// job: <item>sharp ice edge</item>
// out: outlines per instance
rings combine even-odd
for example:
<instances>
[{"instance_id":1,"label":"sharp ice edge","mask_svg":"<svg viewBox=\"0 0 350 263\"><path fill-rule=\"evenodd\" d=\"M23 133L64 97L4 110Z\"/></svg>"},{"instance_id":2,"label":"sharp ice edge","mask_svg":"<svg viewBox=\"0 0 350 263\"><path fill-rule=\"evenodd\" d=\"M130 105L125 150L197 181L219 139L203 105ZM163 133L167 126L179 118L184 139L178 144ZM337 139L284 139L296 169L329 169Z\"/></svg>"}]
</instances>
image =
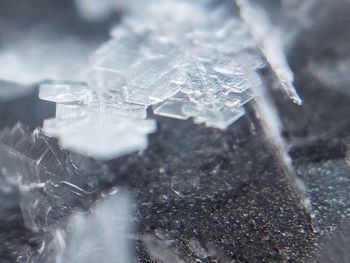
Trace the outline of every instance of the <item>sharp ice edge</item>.
<instances>
[{"instance_id":1,"label":"sharp ice edge","mask_svg":"<svg viewBox=\"0 0 350 263\"><path fill-rule=\"evenodd\" d=\"M58 137L62 146L71 150L100 159L111 159L147 147L147 134L156 130L154 121L145 119L147 106L152 106L155 114L182 119L193 117L195 123L203 123L208 126L222 129L226 128L244 114L243 105L253 98L252 87L255 83L250 79L240 65L240 60L249 61L252 69L263 67L264 63L246 27L233 13L233 6L222 4L214 7L205 2L187 1L144 1L137 6L129 5L130 11L124 22L112 31L112 38L93 54L91 61L90 77L87 85L80 83L45 83L40 90L40 98L57 103L56 118L45 121L43 130L48 135ZM180 15L174 16L174 11Z\"/></svg>"},{"instance_id":2,"label":"sharp ice edge","mask_svg":"<svg viewBox=\"0 0 350 263\"><path fill-rule=\"evenodd\" d=\"M237 0L240 9L241 15L248 25L254 37L258 43L267 60L280 82L281 86L289 97L298 105L303 104L293 85L293 73L288 65L286 57L284 53L284 44L279 31L272 26L267 16L264 12L258 5L254 5L248 0ZM282 135L282 123L274 104L269 95L268 91L264 85L254 85L254 94L256 95L257 109L258 116L262 122L266 137L271 141L277 155L289 176L290 183L295 191L297 196L300 200L301 205L310 216L314 216L310 200L307 195L305 186L302 180L298 178L294 169L291 158L288 151L288 147L286 142ZM246 63L244 67L250 67Z\"/></svg>"},{"instance_id":3,"label":"sharp ice edge","mask_svg":"<svg viewBox=\"0 0 350 263\"><path fill-rule=\"evenodd\" d=\"M30 133L20 125L16 125L13 129L4 129L0 134L0 153L1 157L0 161L1 173L9 183L15 186L20 190L21 196L21 207L23 216L27 227L36 231L47 230L75 211L87 211L98 195L101 189L98 183L109 178L111 174L105 165L99 162L91 160L79 155L63 151L52 141L48 137L44 136L40 130L35 130L34 133Z\"/></svg>"},{"instance_id":4,"label":"sharp ice edge","mask_svg":"<svg viewBox=\"0 0 350 263\"><path fill-rule=\"evenodd\" d=\"M40 234L42 245L27 255L26 259L32 262L49 262L54 258L56 262L132 262L133 229L132 216L133 200L127 192L116 188L105 191L100 187L99 182L112 180L112 176L106 165L78 155L63 151L38 129L31 133L18 124L11 129L6 128L0 132L0 160L1 172L6 184L16 187L19 191L22 215L27 226Z\"/></svg>"},{"instance_id":5,"label":"sharp ice edge","mask_svg":"<svg viewBox=\"0 0 350 263\"><path fill-rule=\"evenodd\" d=\"M85 84L82 83L57 82L53 83L47 83L40 86L39 98L56 102L56 118L45 120L43 126L43 130L48 136L58 137L62 146L67 149L98 159L106 159L118 157L122 155L146 148L148 144L146 137L148 133L154 132L156 128L155 121L144 119L146 116L146 107L130 103L124 104L115 100L113 103L99 99L97 94Z\"/></svg>"},{"instance_id":6,"label":"sharp ice edge","mask_svg":"<svg viewBox=\"0 0 350 263\"><path fill-rule=\"evenodd\" d=\"M101 79L111 79L113 74L115 84L103 85L95 85L104 96L110 96L120 89L124 90L126 97L126 101L148 106L153 105L154 113L160 115L183 119L193 117L196 123L203 123L211 127L224 129L245 113L242 106L254 96L246 96L250 92L251 84L240 67L240 57L251 62L252 68L262 67L264 64L245 25L233 14L233 6L223 4L210 8L208 3L191 1L150 1L133 10L131 4L131 13L120 26L112 30L112 39L98 50L92 58L93 65L97 74L109 74ZM174 12L181 15L173 16Z\"/></svg>"},{"instance_id":7,"label":"sharp ice edge","mask_svg":"<svg viewBox=\"0 0 350 263\"><path fill-rule=\"evenodd\" d=\"M288 64L284 50L285 46L283 34L278 28L273 26L264 10L256 4L252 4L250 0L236 0L239 7L242 18L247 24L254 38L279 81L280 86L293 102L301 106L302 101L295 88L293 85L294 75Z\"/></svg>"},{"instance_id":8,"label":"sharp ice edge","mask_svg":"<svg viewBox=\"0 0 350 263\"><path fill-rule=\"evenodd\" d=\"M165 1L154 0L146 1L123 3L129 11L121 24L112 30L111 39L100 47L91 57L91 65L86 83L47 83L41 86L40 97L57 103L56 118L45 121L43 130L48 135L58 137L63 147L98 159L109 159L121 156L147 147L147 134L155 131L155 121L145 119L147 107L151 105L155 114L180 119L187 119L192 117L195 123L221 129L225 129L245 113L243 106L254 97L254 90L262 84L259 76L256 70L265 66L265 62L260 53L260 47L275 73L286 93L297 103L301 101L292 84L293 75L286 61L282 45L278 33L268 34L270 26L262 10L252 8L247 1L239 1L244 22L234 14L233 3L224 2L219 4L208 1ZM252 14L258 18L264 29L258 30L256 26L247 16Z\"/></svg>"},{"instance_id":9,"label":"sharp ice edge","mask_svg":"<svg viewBox=\"0 0 350 263\"><path fill-rule=\"evenodd\" d=\"M63 228L56 228L54 231L54 240L52 241L53 251L55 251L55 262L60 263L70 262L79 263L111 262L120 263L125 263L132 262L133 240L133 220L132 213L133 201L129 194L125 191L117 191L117 193L98 201L88 214L74 214L68 221L67 225Z\"/></svg>"}]
</instances>

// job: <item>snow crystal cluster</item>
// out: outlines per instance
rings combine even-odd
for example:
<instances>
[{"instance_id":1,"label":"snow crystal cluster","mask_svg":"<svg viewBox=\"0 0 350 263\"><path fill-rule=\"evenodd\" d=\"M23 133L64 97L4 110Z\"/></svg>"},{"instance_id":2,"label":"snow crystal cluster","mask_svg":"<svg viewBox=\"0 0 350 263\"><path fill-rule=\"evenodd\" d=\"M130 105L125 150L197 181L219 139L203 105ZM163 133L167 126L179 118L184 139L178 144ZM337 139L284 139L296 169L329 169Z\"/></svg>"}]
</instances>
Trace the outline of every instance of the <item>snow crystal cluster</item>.
<instances>
[{"instance_id":1,"label":"snow crystal cluster","mask_svg":"<svg viewBox=\"0 0 350 263\"><path fill-rule=\"evenodd\" d=\"M264 96L265 87L257 71L265 67L270 67L287 95L296 103L302 103L292 85L293 75L286 61L283 43L279 32L269 33L272 26L265 14L245 0L238 1L239 10L235 9L233 1L163 0L150 0L128 1L119 1L126 13L121 23L112 30L110 39L91 55L90 64L76 74L76 69L68 69L77 79L66 73L66 69L62 68L42 72L45 76L33 74L19 78L20 82L29 83L37 81L36 77L51 79L64 74L69 81L46 81L40 85L39 98L56 103L56 117L44 121L43 129L36 129L32 134L19 125L11 129L4 129L0 134L1 176L19 195L21 211L27 228L37 233L43 233L41 246L29 256L35 262L47 262L53 258L58 262L131 262L132 226L132 201L128 193L118 190L112 191L105 185L111 185L114 178L106 164L97 159L107 160L147 148L147 135L157 131L156 121L147 117L147 109L151 108L154 114L179 119L192 119L196 123L219 129L225 129L245 114L244 105L258 96ZM114 0L99 0L77 1L77 5L83 16L93 21L110 14L110 7L116 8L117 4ZM162 260L166 246L158 246L158 238L146 234L143 241L153 257ZM281 136L276 117L267 100L261 107L261 115L269 115L272 125L268 126L275 137ZM64 45L60 54L65 57L59 64L66 64L65 60L70 53L64 54L67 49ZM12 79L17 70L4 74ZM200 250L200 246L193 241L193 246ZM53 138L58 138L61 148ZM17 61L15 56L8 61ZM181 262L175 256L174 261Z\"/></svg>"},{"instance_id":2,"label":"snow crystal cluster","mask_svg":"<svg viewBox=\"0 0 350 263\"><path fill-rule=\"evenodd\" d=\"M254 98L254 92L263 84L256 70L266 66L266 61L270 64L281 84L294 101L301 102L292 85L293 76L285 60L283 51L278 45L278 37L265 41L264 32L257 32L255 25L250 21L246 24L237 14L232 2L220 1L161 1L153 0L124 3L129 11L122 23L112 30L110 40L99 48L91 57L91 64L87 69L85 83L46 83L41 86L40 98L57 103L56 118L48 120L44 123L44 132L51 136L58 137L62 146L71 150L100 159L110 159L147 147L147 135L156 130L155 120L147 119L146 109L151 106L155 114L179 119L193 118L195 123L221 129L225 129L244 114L244 105ZM239 1L245 19L253 10L247 1ZM271 26L263 19L267 27Z\"/></svg>"},{"instance_id":3,"label":"snow crystal cluster","mask_svg":"<svg viewBox=\"0 0 350 263\"><path fill-rule=\"evenodd\" d=\"M147 146L147 140L146 135L156 130L155 121L146 119L146 108L141 106L129 104L124 106L120 103L108 102L99 99L98 95L84 83L76 83L60 82L41 85L39 97L43 99L56 102L56 118L45 120L43 128L46 134L60 139L60 143L66 148L87 155L100 159L104 159L143 149Z\"/></svg>"},{"instance_id":4,"label":"snow crystal cluster","mask_svg":"<svg viewBox=\"0 0 350 263\"><path fill-rule=\"evenodd\" d=\"M93 65L98 78L97 85L103 95L117 101L120 99L119 90L124 94L124 104L134 104L148 106L152 105L154 113L181 119L192 117L196 123L204 123L208 126L224 129L244 113L242 106L253 97L251 87L256 84L254 79L247 78L248 73L239 60L248 60L251 71L264 64L254 48L254 44L248 32L243 23L233 16L233 8L229 9L227 5L221 5L210 11L208 6L186 1L154 1L146 5L143 13L133 15L112 32L112 39L97 51L93 59ZM111 83L105 84L105 80L111 80ZM180 15L172 15L173 12Z\"/></svg>"},{"instance_id":5,"label":"snow crystal cluster","mask_svg":"<svg viewBox=\"0 0 350 263\"><path fill-rule=\"evenodd\" d=\"M31 133L19 124L10 129L4 129L0 134L0 161L2 181L19 194L21 212L27 228L40 234L41 245L37 248L29 249L28 255L21 255L29 262L51 262L54 257L56 262L73 262L77 263L94 262L129 262L131 257L132 231L132 212L133 202L127 191L117 188L105 189L100 185L110 181L110 172L104 164L73 153L62 151L59 146L38 129Z\"/></svg>"}]
</instances>

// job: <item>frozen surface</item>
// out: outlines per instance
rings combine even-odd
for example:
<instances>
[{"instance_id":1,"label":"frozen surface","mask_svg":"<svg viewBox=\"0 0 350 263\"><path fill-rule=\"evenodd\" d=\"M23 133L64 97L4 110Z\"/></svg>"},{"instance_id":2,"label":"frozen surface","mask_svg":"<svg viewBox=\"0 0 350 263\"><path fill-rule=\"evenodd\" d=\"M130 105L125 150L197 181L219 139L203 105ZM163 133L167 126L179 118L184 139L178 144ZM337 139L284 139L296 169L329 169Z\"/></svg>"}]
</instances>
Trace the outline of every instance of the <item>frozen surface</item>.
<instances>
[{"instance_id":1,"label":"frozen surface","mask_svg":"<svg viewBox=\"0 0 350 263\"><path fill-rule=\"evenodd\" d=\"M45 121L44 132L51 136L58 137L62 146L80 153L100 159L110 159L147 148L147 135L155 131L155 121L145 119L147 107L152 107L155 114L184 120L190 118L196 123L219 129L225 129L246 113L243 106L256 96L255 91L261 89L263 84L257 71L269 63L284 90L297 104L302 103L292 84L293 75L286 61L280 34L275 30L269 31L273 28L262 10L254 9L245 1L240 2L243 21L236 12L234 2L218 1L153 1L123 2L119 5L128 10L121 23L112 30L110 39L91 55L91 67L85 70L85 83L46 83L41 86L40 98L57 103L56 118ZM76 1L81 10L93 9L94 1L82 2ZM252 15L259 20L260 30L254 21L246 19ZM105 1L100 7L107 5L113 6L113 2ZM94 14L86 15L93 20ZM261 55L261 49L266 60Z\"/></svg>"},{"instance_id":2,"label":"frozen surface","mask_svg":"<svg viewBox=\"0 0 350 263\"><path fill-rule=\"evenodd\" d=\"M107 163L108 167L89 158L63 151L56 145L55 140L44 136L39 129L33 135L18 126L2 133L0 147L1 183L0 257L2 262L41 262L31 256L36 253L45 253L48 244L40 233L53 234L63 250L55 257L64 262L97 259L101 262L109 259L105 257L101 258L99 252L111 249L99 240L113 236L110 232L100 231L90 239L98 224L102 229L106 222L105 217L96 219L97 211L105 216L104 210L95 205L95 199L101 196L99 180L105 180L105 187L125 185L136 195L139 209L136 214L137 228L135 236L137 243L136 261L143 262L163 261L168 262L255 262L264 261L283 262L287 261L304 262L316 249L319 238L311 232L305 220L305 215L293 195L290 185L281 172L281 161L274 159L266 142L248 106L246 116L225 132L194 125L189 121L179 121L157 117L159 132L152 137L150 146L140 154L135 153ZM278 119L268 100L263 111L257 111L259 116L263 114L271 136L276 135L275 141L282 139L279 118L284 122L288 143L284 149L291 152L296 172L306 180L315 214L315 223L321 234L330 233L342 220L349 221L349 166L344 160L344 139L349 136L349 123L343 114L348 112L349 97L335 89L331 91L312 78L306 79L307 73L300 62L294 64L305 103L302 109L293 106L279 96L274 97L279 103L278 111L283 113ZM74 147L80 149L100 134L105 128L112 129L106 122L124 115L129 119L145 120L145 109L150 102L155 108L165 102L157 99L159 90L151 96L142 92L137 84L128 92L124 89L113 89L117 84L125 87L128 82L123 76L123 72L110 71L97 67L100 75L91 74L92 79L88 84L76 82L44 83L41 96L57 102L57 119L45 126L52 134L61 130L53 128L56 120L61 119L70 132L61 137L61 143L66 137L85 133L86 126L79 126L82 120L97 121L96 130ZM15 198L3 198L6 191L15 187L19 189L23 215L28 229L21 228L20 211L3 212L3 208L14 202L20 202ZM178 109L182 115L182 102L172 104L173 96L182 100L183 91L175 88L169 91L160 89L162 98L166 98L169 114ZM120 207L119 213L128 213L117 197L107 208L112 214ZM248 80L258 83L253 70L244 63L243 70L249 73ZM151 77L156 67L141 67L137 69L136 77L145 70ZM27 99L15 99L15 105L38 105ZM126 240L118 239L126 233L118 229L119 236L114 241L123 247ZM198 72L211 72L210 63L203 63ZM298 48L301 57L306 57L310 55L305 48ZM335 238L331 244L344 243L348 240ZM241 101L251 99L250 88ZM17 121L15 111L8 114L12 121ZM271 94L263 95L252 95L272 99ZM129 228L122 219L118 226ZM106 135L115 148L113 136ZM91 246L99 248L95 250L82 250ZM28 115L33 113L32 107L27 108ZM66 218L69 222L67 230L64 226ZM49 257L45 262L52 262L55 258ZM82 237L86 242L74 242ZM3 109L9 106L1 103ZM3 116L2 125L7 120ZM135 126L134 121L128 130ZM141 96L132 97L141 92ZM72 213L74 219L68 219ZM137 11L131 6L129 10Z\"/></svg>"},{"instance_id":3,"label":"frozen surface","mask_svg":"<svg viewBox=\"0 0 350 263\"><path fill-rule=\"evenodd\" d=\"M201 3L182 1L150 2L140 2L139 6L127 5L130 10L123 23L112 31L112 38L93 54L87 85L79 83L49 83L41 85L40 98L57 103L56 118L44 122L44 131L47 135L58 137L63 147L100 159L111 159L138 150L144 149L147 145L147 134L156 130L154 121L145 119L147 106L152 106L155 114L181 119L194 118L195 123L203 123L207 126L224 129L244 114L243 105L254 98L252 87L259 84L259 78L254 70L265 65L246 27L233 13L233 5ZM248 61L250 74L257 75L252 79L248 78L247 69L240 64L243 60ZM172 15L175 10L178 15Z\"/></svg>"},{"instance_id":4,"label":"frozen surface","mask_svg":"<svg viewBox=\"0 0 350 263\"><path fill-rule=\"evenodd\" d=\"M252 87L255 83L247 77L247 73L241 64L241 60L248 61L251 71L264 65L245 25L234 14L234 5L223 3L217 5L187 1L152 1L146 4L141 2L143 13L138 12L139 8L132 11L122 24L113 30L112 39L98 50L93 57L93 66L95 71L103 80L113 78L115 85L97 85L99 92L105 96L109 97L119 90L125 91L126 101L147 106L152 105L155 114L182 119L193 117L196 123L203 123L208 126L224 129L244 114L243 105L253 98ZM176 16L170 15L176 11Z\"/></svg>"},{"instance_id":5,"label":"frozen surface","mask_svg":"<svg viewBox=\"0 0 350 263\"><path fill-rule=\"evenodd\" d=\"M97 162L87 162L85 157L63 151L39 130L35 130L33 134L29 132L20 125L16 125L13 129L4 129L0 135L1 172L7 181L19 189L21 193L21 208L27 227L34 230L46 230L74 211L86 211L95 199L100 188L97 183L97 175L101 181L109 177L109 172L105 165Z\"/></svg>"},{"instance_id":6,"label":"frozen surface","mask_svg":"<svg viewBox=\"0 0 350 263\"><path fill-rule=\"evenodd\" d=\"M155 120L148 120L144 119L146 112L146 107L130 104L121 106L117 104L109 104L99 100L95 92L84 84L80 83L52 83L41 85L39 97L43 99L56 102L56 118L45 120L43 127L44 132L48 135L58 137L62 146L67 149L100 159L108 159L146 148L148 143L146 135L156 130Z\"/></svg>"}]
</instances>

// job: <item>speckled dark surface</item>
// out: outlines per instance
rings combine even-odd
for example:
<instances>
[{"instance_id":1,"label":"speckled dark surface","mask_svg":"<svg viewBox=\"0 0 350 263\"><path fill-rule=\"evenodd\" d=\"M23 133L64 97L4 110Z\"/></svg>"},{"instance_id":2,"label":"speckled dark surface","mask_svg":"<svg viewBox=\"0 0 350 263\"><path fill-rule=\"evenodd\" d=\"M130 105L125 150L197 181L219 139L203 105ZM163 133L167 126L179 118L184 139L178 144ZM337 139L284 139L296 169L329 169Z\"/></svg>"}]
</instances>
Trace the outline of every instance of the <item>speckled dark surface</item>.
<instances>
[{"instance_id":1,"label":"speckled dark surface","mask_svg":"<svg viewBox=\"0 0 350 263\"><path fill-rule=\"evenodd\" d=\"M150 136L150 145L144 152L129 155L107 163L114 176L114 182L104 187L122 186L131 190L137 203L136 221L138 237L136 254L138 262L157 262L153 246L158 246L167 257L166 262L177 262L181 259L185 262L300 262L311 261L319 256L321 249L324 256L337 250L326 249L334 233L343 232L342 227L350 220L350 166L345 160L346 142L350 135L350 95L341 89L330 89L311 76L307 66L310 59L334 59L323 45L313 53L303 53L309 49L310 37L298 41L290 59L296 76L296 85L305 103L301 107L292 104L277 91L271 92L284 125L284 135L289 145L294 167L299 177L304 180L315 215L313 222L316 232L309 228L305 211L299 205L299 197L295 195L287 175L264 137L250 104L247 108L248 113L224 132L192 124L191 120L180 121L157 117L158 123L158 132ZM31 252L43 236L28 230L23 225L16 195L7 193L7 184L1 187L0 224L0 262L27 262ZM11 126L19 120L32 128L39 125L44 118L53 114L53 105L37 100L35 86L32 92L23 97L13 98L8 102L0 102L1 127ZM315 33L315 37L318 41L322 36Z\"/></svg>"}]
</instances>

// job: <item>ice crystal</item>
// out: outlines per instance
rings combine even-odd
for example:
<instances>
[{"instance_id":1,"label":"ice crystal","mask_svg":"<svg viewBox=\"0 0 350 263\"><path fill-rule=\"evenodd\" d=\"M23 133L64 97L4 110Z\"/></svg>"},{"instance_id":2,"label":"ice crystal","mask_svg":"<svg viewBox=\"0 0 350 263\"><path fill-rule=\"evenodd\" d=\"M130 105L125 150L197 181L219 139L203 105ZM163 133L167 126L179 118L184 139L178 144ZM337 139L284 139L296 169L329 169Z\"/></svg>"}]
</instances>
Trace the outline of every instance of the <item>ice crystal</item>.
<instances>
[{"instance_id":1,"label":"ice crystal","mask_svg":"<svg viewBox=\"0 0 350 263\"><path fill-rule=\"evenodd\" d=\"M98 182L109 176L108 170L104 165L97 162L87 162L85 157L63 151L56 144L43 134L40 130L36 130L33 134L29 132L20 125L16 125L13 129L4 129L0 134L0 153L1 157L0 164L2 174L9 183L15 186L20 190L21 196L21 205L23 216L28 227L35 230L43 230L48 229L62 219L74 211L85 211L97 197L99 190ZM103 177L99 176L103 173Z\"/></svg>"},{"instance_id":2,"label":"ice crystal","mask_svg":"<svg viewBox=\"0 0 350 263\"><path fill-rule=\"evenodd\" d=\"M154 113L160 115L183 119L191 117L198 123L204 123L208 126L224 129L238 118L244 114L243 105L253 98L252 89L253 82L248 79L245 70L240 64L241 60L248 60L252 69L261 68L264 64L245 25L233 14L233 6L223 4L213 7L214 11L209 12L209 4L198 3L185 1L168 1L164 2L152 1L144 6L142 15L136 11L121 25L113 30L112 35L113 39L96 52L93 61L94 68L98 75L108 71L115 80L115 85L96 85L104 96L109 96L121 88L125 94L126 102L149 106L153 105ZM177 16L169 15L175 10L179 11Z\"/></svg>"},{"instance_id":3,"label":"ice crystal","mask_svg":"<svg viewBox=\"0 0 350 263\"><path fill-rule=\"evenodd\" d=\"M293 85L294 75L288 64L286 57L284 48L285 46L283 32L279 30L279 28L272 26L271 23L262 8L257 5L253 5L249 0L237 0L238 5L239 5L242 17L249 27L251 32L262 51L268 62L274 72L280 83L279 83L285 92L295 103L300 105L302 102Z\"/></svg>"},{"instance_id":4,"label":"ice crystal","mask_svg":"<svg viewBox=\"0 0 350 263\"><path fill-rule=\"evenodd\" d=\"M275 33L266 37L270 26L262 11L254 9L244 1L240 1L241 11L245 22L236 14L233 3L222 1L160 1L154 0L122 3L128 10L128 15L124 17L122 23L112 30L111 39L100 47L91 57L90 74L85 83L48 83L41 86L40 97L57 103L56 119L47 120L44 124L45 133L59 138L64 147L99 159L111 159L138 150L144 149L147 145L147 134L155 131L154 121L146 119L146 108L152 106L154 114L181 119L193 118L193 122L220 129L225 129L244 114L244 105L255 97L254 91L262 84L257 70L266 66L265 61L260 52L260 48L287 94L297 103L301 102L292 84L293 74L287 64L280 40ZM246 17L253 13L264 26L260 32L253 22ZM90 7L90 2L85 7Z\"/></svg>"},{"instance_id":5,"label":"ice crystal","mask_svg":"<svg viewBox=\"0 0 350 263\"><path fill-rule=\"evenodd\" d=\"M146 135L155 130L155 121L144 119L146 113L145 107L131 104L125 105L121 108L117 103L111 104L100 101L95 93L84 84L80 83L52 83L41 85L39 96L43 99L56 102L56 118L45 120L43 129L46 134L51 136L58 137L61 143L65 148L100 159L119 156L127 153L145 148L147 145L147 140ZM103 129L104 133L100 133L101 129Z\"/></svg>"},{"instance_id":6,"label":"ice crystal","mask_svg":"<svg viewBox=\"0 0 350 263\"><path fill-rule=\"evenodd\" d=\"M101 47L92 57L91 74L87 85L79 83L48 83L41 86L40 97L57 103L56 118L45 121L44 126L45 133L59 138L62 145L66 148L101 159L111 158L147 147L146 135L155 130L154 121L145 119L147 106L153 106L155 114L182 119L193 117L196 123L204 123L208 126L224 129L244 114L243 105L253 98L252 85L256 85L247 76L245 70L240 64L240 60L247 60L253 70L264 65L246 27L238 18L233 16L233 7L222 4L209 7L209 3L202 3L182 1L151 2L141 3L143 12L131 9L130 15L117 27L112 32L112 39ZM178 16L169 15L178 10ZM210 8L214 8L214 12L209 12ZM100 133L101 128L106 132Z\"/></svg>"}]
</instances>

